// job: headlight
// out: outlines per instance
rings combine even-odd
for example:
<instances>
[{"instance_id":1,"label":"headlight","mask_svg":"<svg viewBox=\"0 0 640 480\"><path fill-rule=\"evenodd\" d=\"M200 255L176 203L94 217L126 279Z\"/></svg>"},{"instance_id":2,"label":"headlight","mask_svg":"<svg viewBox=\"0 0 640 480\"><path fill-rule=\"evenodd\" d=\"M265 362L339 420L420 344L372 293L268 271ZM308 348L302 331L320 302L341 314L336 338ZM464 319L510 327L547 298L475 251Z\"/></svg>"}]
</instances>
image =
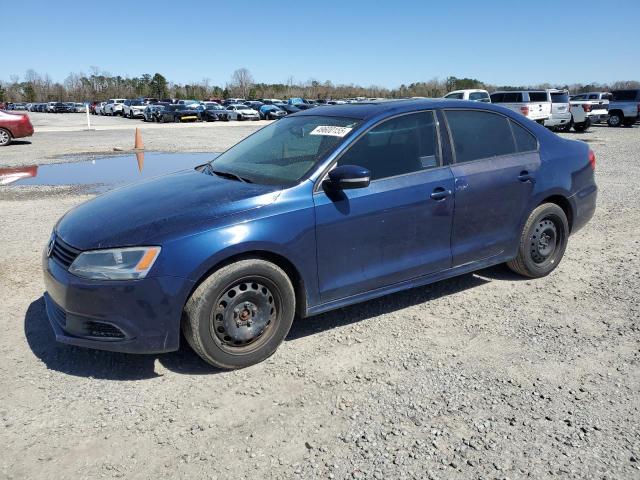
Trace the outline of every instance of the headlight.
<instances>
[{"instance_id":1,"label":"headlight","mask_svg":"<svg viewBox=\"0 0 640 480\"><path fill-rule=\"evenodd\" d=\"M132 247L114 249L89 251L81 253L70 266L69 272L80 277L92 279L124 280L145 278L160 253L161 247Z\"/></svg>"}]
</instances>

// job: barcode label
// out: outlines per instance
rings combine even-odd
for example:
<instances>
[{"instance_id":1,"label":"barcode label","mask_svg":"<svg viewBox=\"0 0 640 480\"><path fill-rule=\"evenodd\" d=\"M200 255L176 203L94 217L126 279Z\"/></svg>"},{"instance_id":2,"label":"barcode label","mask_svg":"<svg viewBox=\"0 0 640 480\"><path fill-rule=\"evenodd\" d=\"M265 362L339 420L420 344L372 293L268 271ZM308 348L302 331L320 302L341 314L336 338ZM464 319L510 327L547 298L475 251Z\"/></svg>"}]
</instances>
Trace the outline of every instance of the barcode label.
<instances>
[{"instance_id":1,"label":"barcode label","mask_svg":"<svg viewBox=\"0 0 640 480\"><path fill-rule=\"evenodd\" d=\"M310 132L310 135L323 135L328 136L343 137L353 129L350 127L328 126L318 126Z\"/></svg>"}]
</instances>

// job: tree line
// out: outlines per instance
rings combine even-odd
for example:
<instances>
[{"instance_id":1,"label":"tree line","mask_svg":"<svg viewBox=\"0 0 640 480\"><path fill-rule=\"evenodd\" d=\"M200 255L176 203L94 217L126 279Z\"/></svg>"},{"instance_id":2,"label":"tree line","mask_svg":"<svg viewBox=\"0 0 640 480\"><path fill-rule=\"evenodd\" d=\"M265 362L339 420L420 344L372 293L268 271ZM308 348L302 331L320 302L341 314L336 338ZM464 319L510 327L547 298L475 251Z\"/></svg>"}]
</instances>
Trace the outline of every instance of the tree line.
<instances>
[{"instance_id":1,"label":"tree line","mask_svg":"<svg viewBox=\"0 0 640 480\"><path fill-rule=\"evenodd\" d=\"M500 90L518 90L528 88L566 88L572 93L581 93L591 91L607 91L626 88L640 88L640 81L619 81L611 83L597 83L562 85L543 84L514 86L510 85L492 85L473 78L459 78L452 76L408 84L392 89L373 85L365 87L353 84L335 84L329 80L323 82L312 79L305 82L295 82L292 76L283 83L257 83L248 69L244 68L237 69L224 87L212 84L207 78L195 83L182 84L169 81L161 73L145 74L135 77L113 75L92 66L89 73L70 73L63 82L54 82L48 74L42 74L30 69L23 76L12 75L8 81L0 81L0 102L95 101L103 101L109 98L127 98L144 97L184 99L231 98L284 98L299 97L315 99L367 97L372 98L441 97L450 91L469 88L481 88L489 91Z\"/></svg>"}]
</instances>

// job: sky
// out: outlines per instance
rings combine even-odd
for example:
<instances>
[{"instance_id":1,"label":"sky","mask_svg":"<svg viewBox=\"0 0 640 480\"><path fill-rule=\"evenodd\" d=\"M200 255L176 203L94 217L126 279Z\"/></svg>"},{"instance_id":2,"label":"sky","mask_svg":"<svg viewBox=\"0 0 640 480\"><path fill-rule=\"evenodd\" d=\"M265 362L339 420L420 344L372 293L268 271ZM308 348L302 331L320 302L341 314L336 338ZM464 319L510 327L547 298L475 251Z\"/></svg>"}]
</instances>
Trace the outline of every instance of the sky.
<instances>
[{"instance_id":1,"label":"sky","mask_svg":"<svg viewBox=\"0 0 640 480\"><path fill-rule=\"evenodd\" d=\"M297 82L330 80L336 84L375 85L392 88L405 84L450 76L475 78L494 85L530 85L548 82L555 85L623 80L640 80L640 0L567 0L509 1L351 0L280 1L264 0L218 1L172 0L82 0L0 0L0 12L11 12L0 25L4 60L0 66L0 80L9 80L12 74L23 76L27 69L49 74L54 81L63 81L70 72L89 72L92 65L108 73L129 76L160 72L171 82L188 83L208 79L212 85L224 86L237 68L248 68L257 82L284 83L291 77Z\"/></svg>"}]
</instances>

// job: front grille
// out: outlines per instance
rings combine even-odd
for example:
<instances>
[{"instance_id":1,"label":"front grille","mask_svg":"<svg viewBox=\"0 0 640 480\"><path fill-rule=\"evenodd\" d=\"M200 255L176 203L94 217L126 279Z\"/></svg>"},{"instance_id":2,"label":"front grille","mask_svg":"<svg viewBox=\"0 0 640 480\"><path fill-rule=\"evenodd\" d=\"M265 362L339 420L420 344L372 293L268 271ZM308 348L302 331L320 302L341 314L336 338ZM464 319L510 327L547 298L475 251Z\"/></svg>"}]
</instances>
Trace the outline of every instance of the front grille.
<instances>
[{"instance_id":1,"label":"front grille","mask_svg":"<svg viewBox=\"0 0 640 480\"><path fill-rule=\"evenodd\" d=\"M64 242L58 237L56 235L50 257L54 259L66 268L70 268L69 267L81 252L81 251L72 247Z\"/></svg>"},{"instance_id":2,"label":"front grille","mask_svg":"<svg viewBox=\"0 0 640 480\"><path fill-rule=\"evenodd\" d=\"M124 339L125 335L119 328L111 324L95 321L88 321L85 323L86 333L87 335L92 337L107 338Z\"/></svg>"}]
</instances>

